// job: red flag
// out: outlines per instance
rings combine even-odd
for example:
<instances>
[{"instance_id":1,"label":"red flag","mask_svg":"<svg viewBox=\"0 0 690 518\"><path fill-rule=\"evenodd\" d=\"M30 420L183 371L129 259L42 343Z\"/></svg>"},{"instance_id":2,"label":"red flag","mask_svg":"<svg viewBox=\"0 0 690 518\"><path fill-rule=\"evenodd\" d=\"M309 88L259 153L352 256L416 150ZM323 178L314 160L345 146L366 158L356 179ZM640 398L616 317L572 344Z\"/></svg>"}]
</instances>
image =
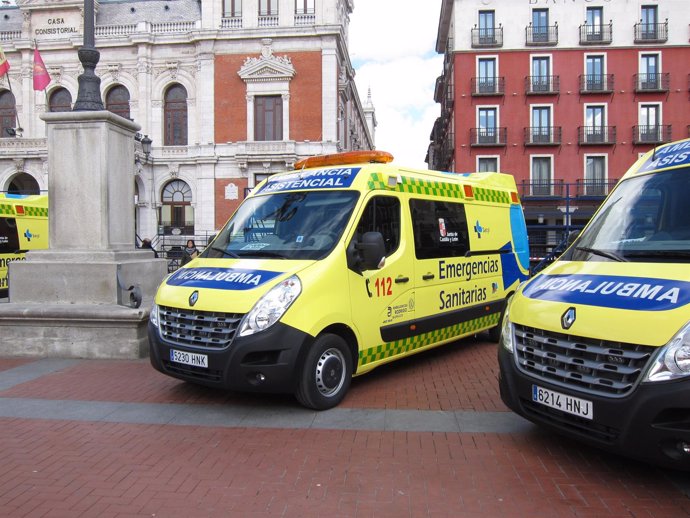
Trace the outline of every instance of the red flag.
<instances>
[{"instance_id":1,"label":"red flag","mask_svg":"<svg viewBox=\"0 0 690 518\"><path fill-rule=\"evenodd\" d=\"M9 61L7 60L5 55L1 46L0 47L0 77L1 77L9 71L10 67Z\"/></svg>"},{"instance_id":2,"label":"red flag","mask_svg":"<svg viewBox=\"0 0 690 518\"><path fill-rule=\"evenodd\" d=\"M48 86L51 81L50 75L49 75L37 48L34 51L33 80L33 90L44 90Z\"/></svg>"}]
</instances>

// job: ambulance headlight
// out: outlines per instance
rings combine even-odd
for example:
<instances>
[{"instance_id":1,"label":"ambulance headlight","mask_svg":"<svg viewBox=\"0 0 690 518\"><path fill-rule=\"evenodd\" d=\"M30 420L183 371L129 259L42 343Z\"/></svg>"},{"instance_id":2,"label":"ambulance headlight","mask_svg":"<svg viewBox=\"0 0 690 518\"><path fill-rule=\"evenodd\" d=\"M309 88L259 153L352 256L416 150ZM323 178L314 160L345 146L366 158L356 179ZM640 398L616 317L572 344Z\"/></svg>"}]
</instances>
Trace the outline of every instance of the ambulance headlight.
<instances>
[{"instance_id":1,"label":"ambulance headlight","mask_svg":"<svg viewBox=\"0 0 690 518\"><path fill-rule=\"evenodd\" d=\"M690 376L690 321L664 346L658 354L652 366L645 377L644 381L651 382L672 380L684 377Z\"/></svg>"},{"instance_id":2,"label":"ambulance headlight","mask_svg":"<svg viewBox=\"0 0 690 518\"><path fill-rule=\"evenodd\" d=\"M514 351L514 345L513 326L510 320L509 314L510 304L509 302L506 307L502 323L501 336L500 341L502 345L505 349L511 353L515 352Z\"/></svg>"},{"instance_id":3,"label":"ambulance headlight","mask_svg":"<svg viewBox=\"0 0 690 518\"><path fill-rule=\"evenodd\" d=\"M247 336L266 329L270 327L280 319L301 292L301 282L297 276L292 276L274 287L261 298L243 319L240 325L239 336Z\"/></svg>"},{"instance_id":4,"label":"ambulance headlight","mask_svg":"<svg viewBox=\"0 0 690 518\"><path fill-rule=\"evenodd\" d=\"M152 307L150 313L150 320L151 324L155 326L157 329L159 326L159 306L153 302Z\"/></svg>"}]
</instances>

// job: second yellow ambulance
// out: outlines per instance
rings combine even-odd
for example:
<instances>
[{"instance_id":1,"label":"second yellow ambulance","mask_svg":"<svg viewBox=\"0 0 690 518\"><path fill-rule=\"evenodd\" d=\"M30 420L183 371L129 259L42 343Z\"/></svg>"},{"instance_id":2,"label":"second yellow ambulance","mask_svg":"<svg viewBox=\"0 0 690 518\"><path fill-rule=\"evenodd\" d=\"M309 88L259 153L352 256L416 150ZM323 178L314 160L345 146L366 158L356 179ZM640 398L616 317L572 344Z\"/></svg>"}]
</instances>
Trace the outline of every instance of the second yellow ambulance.
<instances>
[{"instance_id":1,"label":"second yellow ambulance","mask_svg":"<svg viewBox=\"0 0 690 518\"><path fill-rule=\"evenodd\" d=\"M387 362L488 329L496 337L507 298L527 276L529 257L525 223L513 176L496 173L455 174L407 169L388 163L393 157L383 152L348 153L307 159L292 172L271 176L252 192L201 256L165 279L157 293L149 327L151 365L167 375L203 384L237 390L293 393L304 406L317 409L331 408L343 400L352 378Z\"/></svg>"}]
</instances>

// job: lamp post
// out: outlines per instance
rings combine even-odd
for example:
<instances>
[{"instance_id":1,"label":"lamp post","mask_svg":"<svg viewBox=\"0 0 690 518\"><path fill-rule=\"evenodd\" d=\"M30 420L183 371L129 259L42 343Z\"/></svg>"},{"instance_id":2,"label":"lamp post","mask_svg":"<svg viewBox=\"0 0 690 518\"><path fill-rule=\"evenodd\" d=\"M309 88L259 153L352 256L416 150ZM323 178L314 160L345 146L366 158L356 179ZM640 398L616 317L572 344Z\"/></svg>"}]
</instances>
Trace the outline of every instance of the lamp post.
<instances>
[{"instance_id":1,"label":"lamp post","mask_svg":"<svg viewBox=\"0 0 690 518\"><path fill-rule=\"evenodd\" d=\"M84 73L78 77L78 82L79 86L78 91L77 98L72 111L93 111L104 110L100 92L100 79L95 73L96 66L100 58L100 54L95 47L95 31L94 24L95 20L94 5L94 0L84 0L84 34L83 39L84 43L78 52L79 59L84 69Z\"/></svg>"}]
</instances>

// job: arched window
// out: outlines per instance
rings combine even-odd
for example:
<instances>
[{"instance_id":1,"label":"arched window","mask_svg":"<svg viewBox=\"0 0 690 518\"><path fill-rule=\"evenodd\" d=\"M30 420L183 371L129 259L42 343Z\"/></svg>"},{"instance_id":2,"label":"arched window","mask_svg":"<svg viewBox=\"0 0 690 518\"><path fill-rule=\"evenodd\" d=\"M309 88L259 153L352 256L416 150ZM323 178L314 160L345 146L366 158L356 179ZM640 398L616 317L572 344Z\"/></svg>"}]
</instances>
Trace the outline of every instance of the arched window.
<instances>
[{"instance_id":1,"label":"arched window","mask_svg":"<svg viewBox=\"0 0 690 518\"><path fill-rule=\"evenodd\" d=\"M176 84L169 87L165 93L164 102L164 129L165 133L164 138L164 145L187 145L187 91L182 85Z\"/></svg>"},{"instance_id":2,"label":"arched window","mask_svg":"<svg viewBox=\"0 0 690 518\"><path fill-rule=\"evenodd\" d=\"M65 88L61 87L52 91L49 97L49 112L62 112L71 111L72 107L72 98L70 92Z\"/></svg>"},{"instance_id":3,"label":"arched window","mask_svg":"<svg viewBox=\"0 0 690 518\"><path fill-rule=\"evenodd\" d=\"M30 175L26 173L19 173L11 179L11 181L8 186L7 191L10 194L32 195L36 195L40 194L40 188L37 181Z\"/></svg>"},{"instance_id":4,"label":"arched window","mask_svg":"<svg viewBox=\"0 0 690 518\"><path fill-rule=\"evenodd\" d=\"M130 104L129 106L130 96L127 88L121 85L116 85L109 89L106 95L106 110L110 111L124 118L129 119L130 117Z\"/></svg>"},{"instance_id":5,"label":"arched window","mask_svg":"<svg viewBox=\"0 0 690 518\"><path fill-rule=\"evenodd\" d=\"M0 138L6 138L14 136L14 129L16 125L16 102L13 93L8 90L0 91ZM11 129L11 132L6 131Z\"/></svg>"},{"instance_id":6,"label":"arched window","mask_svg":"<svg viewBox=\"0 0 690 518\"><path fill-rule=\"evenodd\" d=\"M194 213L191 205L192 199L192 194L191 189L187 183L181 180L172 180L165 185L162 192L162 205L160 211L160 224L163 226L164 234L194 234Z\"/></svg>"}]
</instances>

